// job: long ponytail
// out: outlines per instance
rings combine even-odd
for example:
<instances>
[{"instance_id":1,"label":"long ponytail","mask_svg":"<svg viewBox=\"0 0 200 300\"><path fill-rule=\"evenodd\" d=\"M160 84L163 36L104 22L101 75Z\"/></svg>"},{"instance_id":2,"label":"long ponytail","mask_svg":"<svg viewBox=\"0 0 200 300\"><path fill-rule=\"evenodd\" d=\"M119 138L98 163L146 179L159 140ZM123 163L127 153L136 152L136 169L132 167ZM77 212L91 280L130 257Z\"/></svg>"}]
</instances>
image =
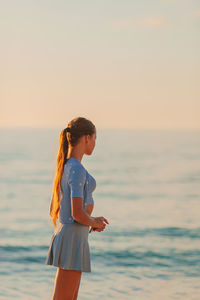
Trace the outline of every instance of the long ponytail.
<instances>
[{"instance_id":1,"label":"long ponytail","mask_svg":"<svg viewBox=\"0 0 200 300\"><path fill-rule=\"evenodd\" d=\"M66 128L61 131L59 139L59 148L57 156L57 161L56 170L54 178L53 188L50 209L49 213L52 219L54 226L54 231L56 231L56 220L57 220L60 208L60 199L62 195L61 182L64 166L67 160L68 144Z\"/></svg>"}]
</instances>

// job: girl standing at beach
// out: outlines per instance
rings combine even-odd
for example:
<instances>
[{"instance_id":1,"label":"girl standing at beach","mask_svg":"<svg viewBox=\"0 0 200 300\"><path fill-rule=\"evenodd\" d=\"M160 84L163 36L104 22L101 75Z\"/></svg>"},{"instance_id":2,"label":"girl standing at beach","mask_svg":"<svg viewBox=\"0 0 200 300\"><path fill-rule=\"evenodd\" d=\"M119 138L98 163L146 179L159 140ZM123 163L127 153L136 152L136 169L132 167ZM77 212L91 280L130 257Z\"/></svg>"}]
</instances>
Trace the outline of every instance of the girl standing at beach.
<instances>
[{"instance_id":1,"label":"girl standing at beach","mask_svg":"<svg viewBox=\"0 0 200 300\"><path fill-rule=\"evenodd\" d=\"M57 272L56 276L53 296L52 300L77 300L81 277L82 272L91 272L90 257L90 251L88 241L88 233L95 231L103 231L108 223L107 219L103 217L92 217L91 214L93 210L94 204L92 193L96 187L96 182L93 176L89 174L82 164L81 161L84 154L91 155L95 146L96 134L96 129L93 123L88 119L81 117L77 117L70 121L65 129L60 133L59 149L57 157L57 163L50 209L50 213L54 226L54 233L51 240L45 264L50 265L57 266ZM57 229L56 222L58 218L60 223Z\"/></svg>"}]
</instances>

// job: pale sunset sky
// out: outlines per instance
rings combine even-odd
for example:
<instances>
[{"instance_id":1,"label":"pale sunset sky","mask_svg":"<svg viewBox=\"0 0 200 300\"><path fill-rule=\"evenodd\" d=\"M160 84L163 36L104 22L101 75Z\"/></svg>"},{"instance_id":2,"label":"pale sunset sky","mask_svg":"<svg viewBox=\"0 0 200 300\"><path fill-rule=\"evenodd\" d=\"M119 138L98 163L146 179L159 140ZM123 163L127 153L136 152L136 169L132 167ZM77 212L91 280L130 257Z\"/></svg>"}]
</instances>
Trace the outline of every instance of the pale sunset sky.
<instances>
[{"instance_id":1,"label":"pale sunset sky","mask_svg":"<svg viewBox=\"0 0 200 300\"><path fill-rule=\"evenodd\" d=\"M0 2L1 65L0 70L0 127L29 127L38 128L59 127L64 128L71 119L78 116L86 117L93 121L97 128L164 129L200 129L200 1L188 0L141 0L137 1L99 0L79 0L75 1L59 0L55 1L49 0L7 0Z\"/></svg>"}]
</instances>

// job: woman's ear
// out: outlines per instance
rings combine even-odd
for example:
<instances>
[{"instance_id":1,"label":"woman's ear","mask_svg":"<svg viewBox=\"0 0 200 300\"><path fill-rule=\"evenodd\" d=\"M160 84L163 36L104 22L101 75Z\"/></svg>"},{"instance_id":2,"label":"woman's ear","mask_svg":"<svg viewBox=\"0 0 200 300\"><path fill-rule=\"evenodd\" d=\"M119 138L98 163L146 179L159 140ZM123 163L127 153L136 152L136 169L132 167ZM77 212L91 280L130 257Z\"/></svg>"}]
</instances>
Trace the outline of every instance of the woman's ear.
<instances>
[{"instance_id":1,"label":"woman's ear","mask_svg":"<svg viewBox=\"0 0 200 300\"><path fill-rule=\"evenodd\" d=\"M90 138L90 136L89 135L85 135L85 139L86 143L88 143Z\"/></svg>"}]
</instances>

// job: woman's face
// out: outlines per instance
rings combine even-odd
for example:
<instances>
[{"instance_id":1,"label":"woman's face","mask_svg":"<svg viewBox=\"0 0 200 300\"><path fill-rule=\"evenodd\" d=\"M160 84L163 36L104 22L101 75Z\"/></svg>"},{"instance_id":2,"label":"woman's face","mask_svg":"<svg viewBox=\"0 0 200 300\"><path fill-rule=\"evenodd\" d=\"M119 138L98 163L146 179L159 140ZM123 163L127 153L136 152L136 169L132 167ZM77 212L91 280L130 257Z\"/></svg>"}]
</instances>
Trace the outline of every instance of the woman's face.
<instances>
[{"instance_id":1,"label":"woman's face","mask_svg":"<svg viewBox=\"0 0 200 300\"><path fill-rule=\"evenodd\" d=\"M88 135L87 151L86 155L87 154L90 155L92 153L95 146L96 138L96 132L91 135L93 136Z\"/></svg>"}]
</instances>

